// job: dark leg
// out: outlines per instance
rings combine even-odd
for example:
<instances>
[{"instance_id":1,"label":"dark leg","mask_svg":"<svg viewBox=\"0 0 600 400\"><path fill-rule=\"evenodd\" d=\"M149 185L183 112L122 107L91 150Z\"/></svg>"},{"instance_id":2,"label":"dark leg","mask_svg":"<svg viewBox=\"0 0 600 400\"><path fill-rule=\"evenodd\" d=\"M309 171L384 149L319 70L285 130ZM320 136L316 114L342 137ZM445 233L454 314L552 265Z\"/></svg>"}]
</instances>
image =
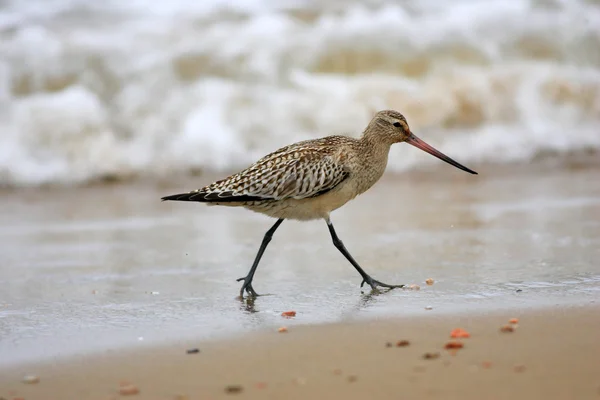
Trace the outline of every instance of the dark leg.
<instances>
[{"instance_id":1,"label":"dark leg","mask_svg":"<svg viewBox=\"0 0 600 400\"><path fill-rule=\"evenodd\" d=\"M405 285L391 285L383 283L379 281L375 280L366 273L359 265L350 254L345 247L343 243L339 238L336 233L333 225L329 219L326 220L334 245L356 269L363 279L361 286L362 288L365 283L368 283L374 291L378 287L382 287L391 289L394 288L400 288Z\"/></svg>"},{"instance_id":2,"label":"dark leg","mask_svg":"<svg viewBox=\"0 0 600 400\"><path fill-rule=\"evenodd\" d=\"M240 297L243 297L244 290L250 295L255 297L259 295L255 291L252 286L252 281L258 265L267 246L271 240L274 233L282 222L285 220L283 219L278 219L274 225L265 233L264 237L254 261L254 262L247 276L237 279L238 282L243 280L244 282L240 291Z\"/></svg>"}]
</instances>

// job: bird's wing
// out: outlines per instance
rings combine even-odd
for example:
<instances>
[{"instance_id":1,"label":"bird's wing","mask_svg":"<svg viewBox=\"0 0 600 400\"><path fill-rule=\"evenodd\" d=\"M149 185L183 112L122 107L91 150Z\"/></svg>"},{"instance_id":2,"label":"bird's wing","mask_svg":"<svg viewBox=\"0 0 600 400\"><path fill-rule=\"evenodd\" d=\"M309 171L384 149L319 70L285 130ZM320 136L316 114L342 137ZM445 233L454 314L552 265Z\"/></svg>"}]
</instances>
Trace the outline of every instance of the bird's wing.
<instances>
[{"instance_id":1,"label":"bird's wing","mask_svg":"<svg viewBox=\"0 0 600 400\"><path fill-rule=\"evenodd\" d=\"M264 157L243 171L198 190L185 194L169 196L163 200L182 200L206 202L241 202L266 200L301 199L318 196L332 190L349 176L348 171L338 157L334 157L332 149L328 147L308 146L302 146L302 142L295 145L285 147Z\"/></svg>"}]
</instances>

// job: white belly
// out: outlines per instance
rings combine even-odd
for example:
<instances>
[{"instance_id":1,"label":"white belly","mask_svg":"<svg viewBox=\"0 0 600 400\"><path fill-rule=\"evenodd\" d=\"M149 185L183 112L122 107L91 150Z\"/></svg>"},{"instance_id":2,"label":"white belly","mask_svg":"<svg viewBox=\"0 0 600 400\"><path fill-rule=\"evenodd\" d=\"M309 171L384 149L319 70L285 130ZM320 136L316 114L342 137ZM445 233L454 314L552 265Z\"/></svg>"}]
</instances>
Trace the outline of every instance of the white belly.
<instances>
[{"instance_id":1,"label":"white belly","mask_svg":"<svg viewBox=\"0 0 600 400\"><path fill-rule=\"evenodd\" d=\"M342 183L338 189L329 192L317 197L302 199L288 199L280 201L249 205L245 206L248 209L276 218L304 220L324 219L328 217L330 212L339 208L360 194L351 180L350 182Z\"/></svg>"}]
</instances>

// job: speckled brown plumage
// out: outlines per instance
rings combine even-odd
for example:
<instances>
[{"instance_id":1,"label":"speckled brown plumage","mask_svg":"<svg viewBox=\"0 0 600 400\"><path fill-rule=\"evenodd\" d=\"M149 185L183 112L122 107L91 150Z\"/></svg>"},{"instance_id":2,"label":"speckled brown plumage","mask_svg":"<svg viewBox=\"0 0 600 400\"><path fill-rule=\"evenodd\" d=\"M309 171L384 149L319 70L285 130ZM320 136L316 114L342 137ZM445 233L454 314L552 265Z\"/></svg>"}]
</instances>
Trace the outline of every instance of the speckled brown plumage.
<instances>
[{"instance_id":1,"label":"speckled brown plumage","mask_svg":"<svg viewBox=\"0 0 600 400\"><path fill-rule=\"evenodd\" d=\"M316 196L334 188L348 176L348 172L345 168L343 160L339 158L336 149L340 146L349 145L350 139L342 136L332 136L324 138L299 142L282 148L265 156L244 170L233 175L187 194L189 201L204 201L217 203L234 202L244 203L265 200L282 200L290 198L299 199Z\"/></svg>"},{"instance_id":2,"label":"speckled brown plumage","mask_svg":"<svg viewBox=\"0 0 600 400\"><path fill-rule=\"evenodd\" d=\"M251 283L257 265L273 233L284 219L308 220L325 218L335 245L361 274L363 281L373 287L381 286L390 288L399 286L384 284L373 279L365 273L347 251L337 236L329 217L330 212L342 206L374 185L384 173L387 164L389 151L392 144L405 141L459 168L471 173L475 172L457 163L425 143L412 134L405 118L398 111L386 110L377 113L358 139L337 135L295 143L270 153L242 171L197 190L163 197L162 200L196 201L214 205L243 207L278 219L274 226L267 232L253 266L244 280L240 295L246 290L250 295L256 295Z\"/></svg>"}]
</instances>

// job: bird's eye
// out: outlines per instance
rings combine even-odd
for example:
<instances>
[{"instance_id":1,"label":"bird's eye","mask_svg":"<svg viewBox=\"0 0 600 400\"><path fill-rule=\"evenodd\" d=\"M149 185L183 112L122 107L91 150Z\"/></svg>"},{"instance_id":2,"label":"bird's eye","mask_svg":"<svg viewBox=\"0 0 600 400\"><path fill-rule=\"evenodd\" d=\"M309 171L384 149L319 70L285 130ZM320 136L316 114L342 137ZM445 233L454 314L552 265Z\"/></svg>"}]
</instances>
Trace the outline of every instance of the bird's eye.
<instances>
[{"instance_id":1,"label":"bird's eye","mask_svg":"<svg viewBox=\"0 0 600 400\"><path fill-rule=\"evenodd\" d=\"M400 126L401 128L401 123L399 122L394 122L393 125L394 126L399 128Z\"/></svg>"}]
</instances>

